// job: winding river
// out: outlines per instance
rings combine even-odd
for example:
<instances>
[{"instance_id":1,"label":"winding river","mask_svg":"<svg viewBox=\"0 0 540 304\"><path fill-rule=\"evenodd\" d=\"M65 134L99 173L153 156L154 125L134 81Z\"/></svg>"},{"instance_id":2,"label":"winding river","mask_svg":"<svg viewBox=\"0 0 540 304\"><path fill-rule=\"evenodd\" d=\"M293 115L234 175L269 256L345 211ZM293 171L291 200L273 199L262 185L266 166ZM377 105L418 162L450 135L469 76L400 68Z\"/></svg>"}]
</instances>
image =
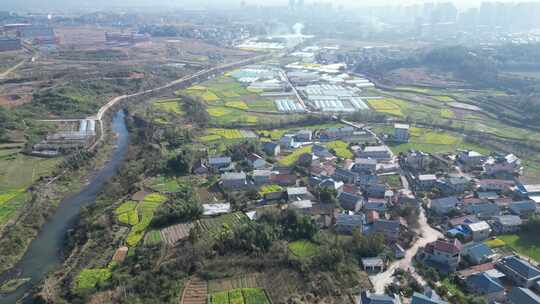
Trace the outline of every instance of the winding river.
<instances>
[{"instance_id":1,"label":"winding river","mask_svg":"<svg viewBox=\"0 0 540 304\"><path fill-rule=\"evenodd\" d=\"M20 287L13 293L0 295L0 304L12 304L24 297L27 292L44 278L49 272L62 263L61 251L66 232L74 223L82 207L87 206L95 202L97 196L102 190L109 179L113 177L124 160L128 147L129 134L125 122L125 115L123 111L119 111L114 115L112 123L113 130L117 135L115 142L116 146L108 162L79 193L65 198L60 204L56 212L43 227L37 238L33 240L21 261L11 270L0 276L0 284L14 277L30 279L27 283Z\"/></svg>"}]
</instances>

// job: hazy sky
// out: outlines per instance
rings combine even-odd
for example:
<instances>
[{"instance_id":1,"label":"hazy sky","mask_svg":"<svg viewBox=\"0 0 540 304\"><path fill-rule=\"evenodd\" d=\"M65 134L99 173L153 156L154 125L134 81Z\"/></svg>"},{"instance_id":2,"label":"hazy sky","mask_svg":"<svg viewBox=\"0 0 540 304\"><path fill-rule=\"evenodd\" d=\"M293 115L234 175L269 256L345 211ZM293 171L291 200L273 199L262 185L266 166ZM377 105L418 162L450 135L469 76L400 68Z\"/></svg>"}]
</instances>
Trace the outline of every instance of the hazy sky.
<instances>
[{"instance_id":1,"label":"hazy sky","mask_svg":"<svg viewBox=\"0 0 540 304\"><path fill-rule=\"evenodd\" d=\"M189 7L193 5L204 6L238 6L242 0L0 0L0 10L5 9L21 8L28 9L44 8L48 7L58 9L58 8L89 7L101 8L115 6L127 7L132 6L160 6ZM341 4L345 6L361 6L384 5L403 5L428 2L447 2L453 0L350 0L304 0L305 3L322 2L330 2L336 5ZM244 0L248 4L266 5L287 4L289 0ZM458 6L464 8L478 5L485 0L454 0L453 2ZM495 0L498 2L537 2L540 0Z\"/></svg>"}]
</instances>

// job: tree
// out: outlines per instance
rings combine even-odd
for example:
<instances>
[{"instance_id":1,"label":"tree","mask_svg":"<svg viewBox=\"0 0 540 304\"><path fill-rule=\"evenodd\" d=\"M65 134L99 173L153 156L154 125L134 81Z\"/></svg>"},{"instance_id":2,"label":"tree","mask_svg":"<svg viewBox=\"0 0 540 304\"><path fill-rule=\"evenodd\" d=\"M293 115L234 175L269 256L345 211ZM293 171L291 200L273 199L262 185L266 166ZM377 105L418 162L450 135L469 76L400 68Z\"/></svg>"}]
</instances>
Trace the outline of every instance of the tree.
<instances>
[{"instance_id":1,"label":"tree","mask_svg":"<svg viewBox=\"0 0 540 304\"><path fill-rule=\"evenodd\" d=\"M174 175L183 175L191 173L193 165L195 160L194 158L194 154L192 150L188 148L185 148L180 151L180 153L175 156L171 157L167 162L167 168L169 172Z\"/></svg>"}]
</instances>

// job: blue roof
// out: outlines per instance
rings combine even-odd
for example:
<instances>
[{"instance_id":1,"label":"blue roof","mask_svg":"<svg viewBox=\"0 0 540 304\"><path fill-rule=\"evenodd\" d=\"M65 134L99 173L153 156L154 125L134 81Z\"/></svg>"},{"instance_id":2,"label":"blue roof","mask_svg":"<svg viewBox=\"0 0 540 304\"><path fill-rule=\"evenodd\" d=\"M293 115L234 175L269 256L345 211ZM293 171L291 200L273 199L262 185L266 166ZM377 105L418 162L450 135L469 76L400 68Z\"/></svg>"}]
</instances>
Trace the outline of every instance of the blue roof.
<instances>
[{"instance_id":1,"label":"blue roof","mask_svg":"<svg viewBox=\"0 0 540 304\"><path fill-rule=\"evenodd\" d=\"M499 292L504 291L504 288L498 280L491 277L485 273L477 273L479 274L474 274L468 277L466 280L467 285L479 291L484 294L490 294Z\"/></svg>"},{"instance_id":2,"label":"blue roof","mask_svg":"<svg viewBox=\"0 0 540 304\"><path fill-rule=\"evenodd\" d=\"M512 304L540 304L540 297L533 292L529 289L520 287L514 287L510 292L508 295L508 298Z\"/></svg>"},{"instance_id":3,"label":"blue roof","mask_svg":"<svg viewBox=\"0 0 540 304\"><path fill-rule=\"evenodd\" d=\"M516 202L510 203L509 208L512 211L516 213L519 213L528 211L532 211L536 210L537 207L535 202L533 201L519 201L521 202Z\"/></svg>"},{"instance_id":4,"label":"blue roof","mask_svg":"<svg viewBox=\"0 0 540 304\"><path fill-rule=\"evenodd\" d=\"M540 276L540 270L539 270L528 262L519 258L515 256L504 257L500 262L502 263L516 272L523 276L529 279L539 276Z\"/></svg>"},{"instance_id":5,"label":"blue roof","mask_svg":"<svg viewBox=\"0 0 540 304\"><path fill-rule=\"evenodd\" d=\"M466 207L468 212L475 214L481 214L488 213L499 212L500 210L499 206L493 203L489 203L487 202L485 203L471 204Z\"/></svg>"},{"instance_id":6,"label":"blue roof","mask_svg":"<svg viewBox=\"0 0 540 304\"><path fill-rule=\"evenodd\" d=\"M466 247L468 248L467 249L467 255L468 255L473 259L479 261L486 257L492 256L493 252L490 247L483 243L477 243Z\"/></svg>"},{"instance_id":7,"label":"blue roof","mask_svg":"<svg viewBox=\"0 0 540 304\"><path fill-rule=\"evenodd\" d=\"M448 302L443 301L439 299L433 299L423 294L416 292L413 295L412 299L411 304L447 304Z\"/></svg>"}]
</instances>

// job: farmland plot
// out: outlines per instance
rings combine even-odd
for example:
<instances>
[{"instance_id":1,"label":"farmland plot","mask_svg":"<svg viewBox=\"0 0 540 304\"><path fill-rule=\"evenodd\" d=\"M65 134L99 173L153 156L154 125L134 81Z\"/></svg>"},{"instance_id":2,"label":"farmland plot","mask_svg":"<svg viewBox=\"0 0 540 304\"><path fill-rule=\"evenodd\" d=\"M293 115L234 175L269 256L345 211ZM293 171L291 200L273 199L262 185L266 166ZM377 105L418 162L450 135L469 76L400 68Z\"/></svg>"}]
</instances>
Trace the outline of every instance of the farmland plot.
<instances>
[{"instance_id":1,"label":"farmland plot","mask_svg":"<svg viewBox=\"0 0 540 304\"><path fill-rule=\"evenodd\" d=\"M194 223L182 223L184 224L179 224L168 227L165 228L160 231L161 236L165 241L168 245L174 245L180 240L182 240L188 237L192 228L195 226Z\"/></svg>"},{"instance_id":2,"label":"farmland plot","mask_svg":"<svg viewBox=\"0 0 540 304\"><path fill-rule=\"evenodd\" d=\"M270 303L268 299L264 290L259 288L242 288L240 289L234 289L217 293L211 294L208 302L212 304L268 304Z\"/></svg>"}]
</instances>

